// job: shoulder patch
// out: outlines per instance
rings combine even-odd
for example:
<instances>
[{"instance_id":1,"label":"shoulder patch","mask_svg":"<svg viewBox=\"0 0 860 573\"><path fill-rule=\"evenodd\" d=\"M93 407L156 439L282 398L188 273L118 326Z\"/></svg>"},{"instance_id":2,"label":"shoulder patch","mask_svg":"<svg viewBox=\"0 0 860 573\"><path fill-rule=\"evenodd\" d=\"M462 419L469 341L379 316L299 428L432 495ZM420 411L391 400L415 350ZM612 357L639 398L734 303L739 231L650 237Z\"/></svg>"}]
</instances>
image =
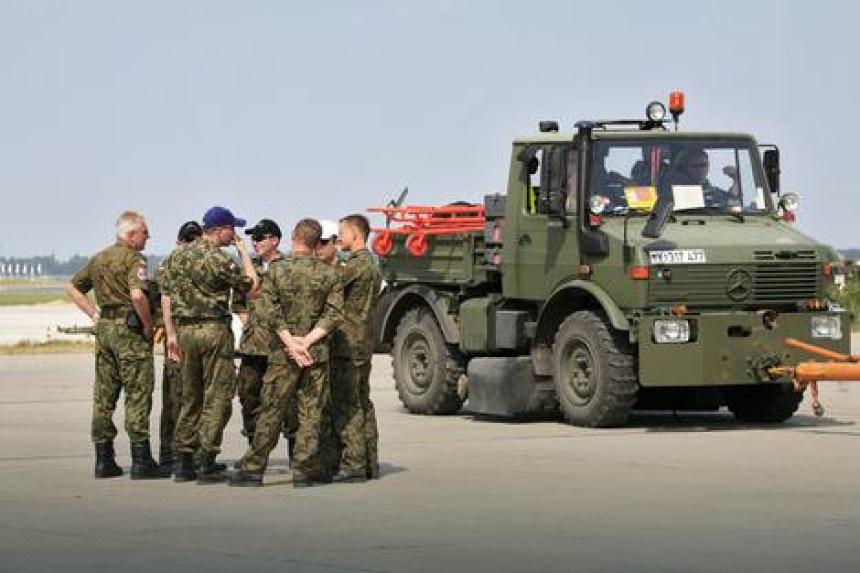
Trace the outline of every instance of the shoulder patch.
<instances>
[{"instance_id":1,"label":"shoulder patch","mask_svg":"<svg viewBox=\"0 0 860 573\"><path fill-rule=\"evenodd\" d=\"M137 278L143 281L147 280L147 266L145 262L144 262L139 265L137 272Z\"/></svg>"}]
</instances>

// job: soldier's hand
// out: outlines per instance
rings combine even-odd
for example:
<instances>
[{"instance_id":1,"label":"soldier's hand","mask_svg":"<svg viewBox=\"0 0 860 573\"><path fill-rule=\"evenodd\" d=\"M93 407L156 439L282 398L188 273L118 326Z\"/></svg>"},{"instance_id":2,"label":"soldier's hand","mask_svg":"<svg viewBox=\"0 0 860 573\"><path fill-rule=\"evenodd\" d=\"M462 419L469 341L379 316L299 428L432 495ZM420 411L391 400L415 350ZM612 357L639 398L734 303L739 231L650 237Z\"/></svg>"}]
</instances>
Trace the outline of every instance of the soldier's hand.
<instances>
[{"instance_id":1,"label":"soldier's hand","mask_svg":"<svg viewBox=\"0 0 860 573\"><path fill-rule=\"evenodd\" d=\"M296 345L306 350L309 349L310 346L305 336L293 336L293 340Z\"/></svg>"},{"instance_id":2,"label":"soldier's hand","mask_svg":"<svg viewBox=\"0 0 860 573\"><path fill-rule=\"evenodd\" d=\"M168 359L174 362L180 362L182 354L182 350L175 336L173 337L168 337L167 343Z\"/></svg>"},{"instance_id":3,"label":"soldier's hand","mask_svg":"<svg viewBox=\"0 0 860 573\"><path fill-rule=\"evenodd\" d=\"M234 234L234 245L238 251L243 253L248 251L244 242L238 234Z\"/></svg>"},{"instance_id":4,"label":"soldier's hand","mask_svg":"<svg viewBox=\"0 0 860 573\"><path fill-rule=\"evenodd\" d=\"M144 325L143 328L143 334L146 340L148 341L152 341L154 336L154 331L152 325Z\"/></svg>"},{"instance_id":5,"label":"soldier's hand","mask_svg":"<svg viewBox=\"0 0 860 573\"><path fill-rule=\"evenodd\" d=\"M284 345L285 351L289 357L293 359L300 367L307 367L312 365L314 361L307 348L303 345L299 339L301 337L291 337Z\"/></svg>"}]
</instances>

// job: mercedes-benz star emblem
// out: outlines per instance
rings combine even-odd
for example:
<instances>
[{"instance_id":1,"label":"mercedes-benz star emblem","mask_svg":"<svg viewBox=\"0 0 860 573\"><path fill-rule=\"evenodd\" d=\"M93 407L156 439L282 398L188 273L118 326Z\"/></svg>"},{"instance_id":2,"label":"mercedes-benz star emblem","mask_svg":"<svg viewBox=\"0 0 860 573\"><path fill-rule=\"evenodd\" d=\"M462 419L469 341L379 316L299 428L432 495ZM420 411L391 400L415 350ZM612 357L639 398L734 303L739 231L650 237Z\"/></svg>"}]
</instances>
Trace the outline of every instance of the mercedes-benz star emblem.
<instances>
[{"instance_id":1,"label":"mercedes-benz star emblem","mask_svg":"<svg viewBox=\"0 0 860 573\"><path fill-rule=\"evenodd\" d=\"M752 291L752 280L750 274L746 271L742 269L733 269L728 277L726 291L730 299L736 301L740 301L748 298Z\"/></svg>"}]
</instances>

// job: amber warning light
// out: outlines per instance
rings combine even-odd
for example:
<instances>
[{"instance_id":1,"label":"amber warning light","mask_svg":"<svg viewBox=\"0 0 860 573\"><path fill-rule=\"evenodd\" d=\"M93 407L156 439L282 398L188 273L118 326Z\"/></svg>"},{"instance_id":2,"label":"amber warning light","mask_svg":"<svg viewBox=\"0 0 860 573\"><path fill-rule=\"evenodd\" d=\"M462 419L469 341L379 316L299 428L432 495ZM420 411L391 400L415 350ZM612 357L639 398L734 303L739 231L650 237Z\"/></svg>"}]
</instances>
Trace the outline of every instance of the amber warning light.
<instances>
[{"instance_id":1,"label":"amber warning light","mask_svg":"<svg viewBox=\"0 0 860 573\"><path fill-rule=\"evenodd\" d=\"M669 110L673 118L677 132L678 127L679 117L684 112L685 106L685 100L684 93L680 91L674 91L670 93L669 100Z\"/></svg>"}]
</instances>

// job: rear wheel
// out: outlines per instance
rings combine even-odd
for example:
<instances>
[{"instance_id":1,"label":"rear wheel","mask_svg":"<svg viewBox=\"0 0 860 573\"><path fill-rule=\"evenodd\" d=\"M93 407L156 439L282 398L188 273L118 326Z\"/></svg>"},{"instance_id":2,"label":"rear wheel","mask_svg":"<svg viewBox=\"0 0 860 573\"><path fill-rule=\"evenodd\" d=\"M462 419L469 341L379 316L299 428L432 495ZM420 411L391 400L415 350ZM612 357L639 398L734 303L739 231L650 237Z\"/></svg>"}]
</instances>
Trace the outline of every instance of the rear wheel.
<instances>
[{"instance_id":1,"label":"rear wheel","mask_svg":"<svg viewBox=\"0 0 860 573\"><path fill-rule=\"evenodd\" d=\"M638 390L635 357L629 341L623 334L611 328L603 314L592 311L578 311L567 317L558 328L553 347L553 360L555 384L560 407L567 421L575 425L593 427L607 427L625 424L636 401Z\"/></svg>"},{"instance_id":2,"label":"rear wheel","mask_svg":"<svg viewBox=\"0 0 860 573\"><path fill-rule=\"evenodd\" d=\"M803 398L803 394L794 390L793 384L764 384L751 386L735 386L723 388L723 392L728 408L738 421L748 423L781 423L791 418L798 408Z\"/></svg>"},{"instance_id":3,"label":"rear wheel","mask_svg":"<svg viewBox=\"0 0 860 573\"><path fill-rule=\"evenodd\" d=\"M393 367L396 388L401 401L410 412L421 414L451 414L460 410L463 400L458 392L458 384L465 371L465 360L457 348L446 343L439 325L432 313L424 308L416 308L405 313L401 319L394 338L392 349Z\"/></svg>"}]
</instances>

